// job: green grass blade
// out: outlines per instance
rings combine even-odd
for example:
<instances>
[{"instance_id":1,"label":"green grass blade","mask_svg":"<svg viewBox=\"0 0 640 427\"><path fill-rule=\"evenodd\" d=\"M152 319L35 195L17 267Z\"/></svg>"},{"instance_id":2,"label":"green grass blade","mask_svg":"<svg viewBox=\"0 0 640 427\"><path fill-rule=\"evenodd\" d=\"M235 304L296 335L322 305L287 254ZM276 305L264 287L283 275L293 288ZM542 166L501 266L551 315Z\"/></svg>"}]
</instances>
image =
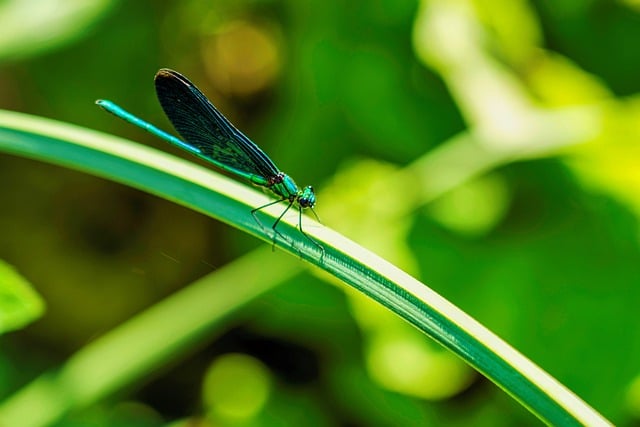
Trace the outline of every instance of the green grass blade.
<instances>
[{"instance_id":1,"label":"green grass blade","mask_svg":"<svg viewBox=\"0 0 640 427\"><path fill-rule=\"evenodd\" d=\"M423 284L379 257L329 229L305 217L305 231L323 245L326 251L322 259L318 249L300 234L293 223L285 220L280 231L288 242L277 241L277 245L286 251L302 258L342 280L385 306L461 357L524 405L545 422L555 425L611 425L603 417L538 367L470 317ZM138 188L196 210L270 242L272 238L253 221L249 210L270 200L248 187L196 165L123 140L72 126L10 112L0 112L0 150L80 170ZM262 219L268 225L281 211L281 206L266 210Z\"/></svg>"},{"instance_id":2,"label":"green grass blade","mask_svg":"<svg viewBox=\"0 0 640 427\"><path fill-rule=\"evenodd\" d=\"M141 313L87 345L68 359L61 368L42 375L5 401L0 403L0 425L30 427L46 426L57 420L67 412L93 404L118 391L139 383L167 365L189 353L200 344L221 331L222 321L235 314L244 306L259 296L302 271L301 263L296 259L280 253L271 253L271 248L265 247L240 258L200 279ZM273 267L239 282L238 277L246 276L246 271L254 271L264 260L268 256Z\"/></svg>"}]
</instances>

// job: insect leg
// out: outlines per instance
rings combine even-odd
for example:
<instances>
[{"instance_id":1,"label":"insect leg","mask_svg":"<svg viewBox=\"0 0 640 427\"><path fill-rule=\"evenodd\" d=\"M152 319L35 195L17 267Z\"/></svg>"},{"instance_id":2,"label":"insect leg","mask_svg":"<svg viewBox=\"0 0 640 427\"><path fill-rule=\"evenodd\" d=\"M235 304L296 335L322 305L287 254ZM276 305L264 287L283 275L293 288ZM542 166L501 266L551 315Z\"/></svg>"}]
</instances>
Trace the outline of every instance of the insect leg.
<instances>
[{"instance_id":1,"label":"insect leg","mask_svg":"<svg viewBox=\"0 0 640 427\"><path fill-rule=\"evenodd\" d=\"M323 246L319 244L316 240L312 238L306 233L304 231L302 227L302 207L298 206L299 214L299 229L302 234L318 248L320 249L321 253L320 261L322 262L322 260L325 254L325 250ZM317 216L313 210L312 208L312 211L316 217L317 219Z\"/></svg>"},{"instance_id":2,"label":"insect leg","mask_svg":"<svg viewBox=\"0 0 640 427\"><path fill-rule=\"evenodd\" d=\"M276 200L256 208L251 211L251 214L256 222L261 228L263 232L267 233L267 230L257 216L256 213L260 210L269 206L288 200L287 198L281 198L283 199ZM288 241L285 237L275 229L275 227L289 208L290 208L292 203L291 202L287 208L278 218L272 227L274 232L272 249L274 249L277 235L283 238L283 240Z\"/></svg>"},{"instance_id":3,"label":"insect leg","mask_svg":"<svg viewBox=\"0 0 640 427\"><path fill-rule=\"evenodd\" d=\"M276 228L281 219L282 219L288 210L290 209L294 202L294 200L292 200L281 214L276 220L272 226L274 233L273 248L275 248L276 236L280 236L283 240L287 241L287 239L279 232L278 232ZM291 243L292 245L293 247L293 243Z\"/></svg>"},{"instance_id":4,"label":"insect leg","mask_svg":"<svg viewBox=\"0 0 640 427\"><path fill-rule=\"evenodd\" d=\"M288 199L283 198L278 200L270 202L266 204L256 208L251 211L251 214L256 222L261 228L266 233L266 229L262 223L258 218L256 214L256 212L263 209L267 207L281 202L286 200Z\"/></svg>"},{"instance_id":5,"label":"insect leg","mask_svg":"<svg viewBox=\"0 0 640 427\"><path fill-rule=\"evenodd\" d=\"M319 223L322 223L317 214L313 208L314 207L310 207L310 208L316 219Z\"/></svg>"}]
</instances>

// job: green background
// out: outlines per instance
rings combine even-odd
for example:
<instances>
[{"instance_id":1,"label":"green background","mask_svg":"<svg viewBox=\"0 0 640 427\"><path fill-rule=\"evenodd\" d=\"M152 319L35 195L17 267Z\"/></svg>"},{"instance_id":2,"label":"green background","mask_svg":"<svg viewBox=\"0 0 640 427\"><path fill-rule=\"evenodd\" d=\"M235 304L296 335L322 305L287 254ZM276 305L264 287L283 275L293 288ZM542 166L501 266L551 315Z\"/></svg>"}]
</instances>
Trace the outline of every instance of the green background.
<instances>
[{"instance_id":1,"label":"green background","mask_svg":"<svg viewBox=\"0 0 640 427\"><path fill-rule=\"evenodd\" d=\"M302 185L313 184L319 192L317 211L323 222L401 266L486 325L618 425L635 425L640 417L639 343L640 261L638 219L640 212L640 78L640 3L633 1L370 1L133 1L15 1L0 2L0 108L53 118L119 135L195 160L95 107L94 99L107 98L167 130L171 129L155 98L152 77L159 67L174 68L189 77L236 124ZM197 420L205 425L354 425L536 425L540 422L496 387L385 310L320 275L305 271L290 278L227 318L215 331L168 365L105 400L65 416L58 425L153 426ZM15 267L46 300L46 314L27 328L2 336L0 356L0 399L8 397L42 373L61 365L80 348L189 283L266 244L169 202L80 172L0 154L0 258ZM373 182L418 163L432 165L434 186L454 182L443 196L403 203L416 192L409 181L391 197L379 197ZM238 273L235 282L262 277L282 254L264 251L255 268ZM482 156L463 150L468 134L480 141Z\"/></svg>"}]
</instances>

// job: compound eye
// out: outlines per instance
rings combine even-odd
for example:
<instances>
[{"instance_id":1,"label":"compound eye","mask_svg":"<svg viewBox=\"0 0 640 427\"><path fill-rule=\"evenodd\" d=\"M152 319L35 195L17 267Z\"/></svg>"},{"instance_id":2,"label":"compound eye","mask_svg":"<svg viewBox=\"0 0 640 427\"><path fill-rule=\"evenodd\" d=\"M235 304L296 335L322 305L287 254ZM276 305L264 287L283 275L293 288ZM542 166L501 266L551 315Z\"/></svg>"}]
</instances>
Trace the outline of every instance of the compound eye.
<instances>
[{"instance_id":1,"label":"compound eye","mask_svg":"<svg viewBox=\"0 0 640 427\"><path fill-rule=\"evenodd\" d=\"M313 207L315 203L314 202L313 198L300 198L298 201L299 205L303 208Z\"/></svg>"}]
</instances>

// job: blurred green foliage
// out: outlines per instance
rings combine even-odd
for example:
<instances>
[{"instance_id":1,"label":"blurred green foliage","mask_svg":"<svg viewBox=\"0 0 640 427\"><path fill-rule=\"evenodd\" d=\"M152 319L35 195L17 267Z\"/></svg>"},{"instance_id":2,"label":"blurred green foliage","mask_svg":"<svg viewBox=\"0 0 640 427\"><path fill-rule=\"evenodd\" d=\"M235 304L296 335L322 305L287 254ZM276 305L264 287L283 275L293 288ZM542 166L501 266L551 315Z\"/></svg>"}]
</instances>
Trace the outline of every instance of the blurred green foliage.
<instances>
[{"instance_id":1,"label":"blurred green foliage","mask_svg":"<svg viewBox=\"0 0 640 427\"><path fill-rule=\"evenodd\" d=\"M40 317L44 310L44 303L41 298L37 295L29 284L10 267L0 260L0 333L23 328L27 324Z\"/></svg>"},{"instance_id":2,"label":"blurred green foliage","mask_svg":"<svg viewBox=\"0 0 640 427\"><path fill-rule=\"evenodd\" d=\"M640 416L638 323L635 310L639 303L640 129L639 66L640 9L635 1L552 2L513 0L303 2L274 0L151 2L69 2L64 10L61 2L14 0L0 6L0 106L109 131L170 151L171 147L101 112L92 103L98 97L110 98L136 114L169 129L153 93L152 77L160 66L177 69L199 85L218 107L303 185L313 182L320 191L318 210L323 221L411 272L510 342L615 423L632 426ZM191 354L109 399L68 415L56 425L185 425L189 420L207 425L534 425L538 422L523 408L455 358L376 304L310 274L298 274L232 316L214 337L194 345ZM188 283L253 249L258 243L197 214L140 192L75 172L9 156L0 156L0 179L3 183L0 216L0 258L15 266L47 301L47 314L27 328L4 336L0 356L0 398L8 397L49 368L57 367L79 348ZM378 184L397 172L429 175L431 188L408 175L384 192ZM265 255L257 269L245 271L254 278L272 265Z\"/></svg>"}]
</instances>

